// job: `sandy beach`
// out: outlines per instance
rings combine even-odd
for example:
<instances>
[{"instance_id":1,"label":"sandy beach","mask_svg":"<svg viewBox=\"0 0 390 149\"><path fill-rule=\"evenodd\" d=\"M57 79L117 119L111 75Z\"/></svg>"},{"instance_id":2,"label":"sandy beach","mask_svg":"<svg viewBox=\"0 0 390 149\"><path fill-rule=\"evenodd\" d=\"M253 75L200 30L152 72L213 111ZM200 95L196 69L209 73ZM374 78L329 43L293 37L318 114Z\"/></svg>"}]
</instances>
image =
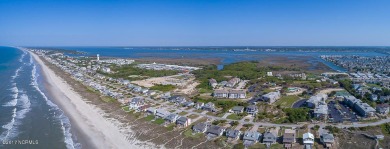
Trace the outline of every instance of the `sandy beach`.
<instances>
[{"instance_id":1,"label":"sandy beach","mask_svg":"<svg viewBox=\"0 0 390 149\"><path fill-rule=\"evenodd\" d=\"M34 58L40 65L47 84L46 85L48 90L55 101L54 101L66 114L69 118L71 122L73 135L77 135L77 140L82 144L82 148L105 148L103 149L114 148L118 149L121 148L142 148L131 143L126 139L125 135L121 133L120 129L113 123L105 118L100 114L101 110L92 105L88 104L83 98L72 89L70 85L66 83L63 79L56 75L51 69L47 67L41 59L34 53L30 52Z\"/></svg>"}]
</instances>

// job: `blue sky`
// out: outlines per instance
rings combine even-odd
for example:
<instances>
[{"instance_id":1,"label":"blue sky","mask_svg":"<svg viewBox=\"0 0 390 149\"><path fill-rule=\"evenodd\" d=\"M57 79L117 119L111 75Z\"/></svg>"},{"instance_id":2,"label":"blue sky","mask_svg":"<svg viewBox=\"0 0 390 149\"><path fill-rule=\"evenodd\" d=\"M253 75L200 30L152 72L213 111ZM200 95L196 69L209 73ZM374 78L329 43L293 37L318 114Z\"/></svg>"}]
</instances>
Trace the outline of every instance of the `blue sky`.
<instances>
[{"instance_id":1,"label":"blue sky","mask_svg":"<svg viewBox=\"0 0 390 149\"><path fill-rule=\"evenodd\" d=\"M390 46L390 0L385 0L240 0L162 0L158 1L140 0L88 0L0 0L0 45L41 46L224 46L343 46Z\"/></svg>"}]
</instances>

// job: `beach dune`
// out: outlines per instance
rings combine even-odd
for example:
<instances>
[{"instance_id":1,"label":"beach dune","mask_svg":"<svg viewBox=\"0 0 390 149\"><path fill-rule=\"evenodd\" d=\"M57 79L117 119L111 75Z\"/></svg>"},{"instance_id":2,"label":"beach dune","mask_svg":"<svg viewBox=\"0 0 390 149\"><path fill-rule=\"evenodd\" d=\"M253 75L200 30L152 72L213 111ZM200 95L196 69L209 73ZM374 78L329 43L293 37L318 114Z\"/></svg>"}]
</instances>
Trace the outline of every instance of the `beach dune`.
<instances>
[{"instance_id":1,"label":"beach dune","mask_svg":"<svg viewBox=\"0 0 390 149\"><path fill-rule=\"evenodd\" d=\"M77 141L81 143L82 148L96 148L109 149L113 148L117 149L124 148L140 148L140 147L130 143L126 138L125 135L120 132L120 129L111 122L103 117L99 112L101 112L98 108L84 101L82 97L72 89L70 85L66 83L63 79L58 76L48 67L45 64L35 53L29 52L42 68L42 73L44 76L46 82L47 88L53 98L54 98L56 105L57 103L70 119L72 126L72 133L77 135Z\"/></svg>"}]
</instances>

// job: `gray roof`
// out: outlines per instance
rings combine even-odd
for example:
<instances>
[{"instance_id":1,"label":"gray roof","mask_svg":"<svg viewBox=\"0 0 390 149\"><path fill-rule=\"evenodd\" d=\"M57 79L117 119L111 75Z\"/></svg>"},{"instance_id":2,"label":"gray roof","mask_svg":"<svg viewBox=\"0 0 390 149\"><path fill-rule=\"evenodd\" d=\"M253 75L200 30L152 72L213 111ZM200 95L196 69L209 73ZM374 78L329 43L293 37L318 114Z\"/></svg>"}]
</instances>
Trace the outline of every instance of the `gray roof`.
<instances>
[{"instance_id":1,"label":"gray roof","mask_svg":"<svg viewBox=\"0 0 390 149\"><path fill-rule=\"evenodd\" d=\"M256 131L246 131L243 136L243 140L247 140L256 142L257 140L258 142L261 136L261 133L260 133Z\"/></svg>"},{"instance_id":2,"label":"gray roof","mask_svg":"<svg viewBox=\"0 0 390 149\"><path fill-rule=\"evenodd\" d=\"M234 106L232 109L232 111L243 111L244 109L244 107L242 106Z\"/></svg>"},{"instance_id":3,"label":"gray roof","mask_svg":"<svg viewBox=\"0 0 390 149\"><path fill-rule=\"evenodd\" d=\"M185 124L187 122L188 118L184 117L179 117L181 118L177 119L177 123L180 124Z\"/></svg>"},{"instance_id":4,"label":"gray roof","mask_svg":"<svg viewBox=\"0 0 390 149\"><path fill-rule=\"evenodd\" d=\"M198 123L193 126L193 130L203 131L203 130L207 129L207 124L205 123Z\"/></svg>"},{"instance_id":5,"label":"gray roof","mask_svg":"<svg viewBox=\"0 0 390 149\"><path fill-rule=\"evenodd\" d=\"M283 136L283 143L291 143L295 141L295 134L293 133L285 133Z\"/></svg>"},{"instance_id":6,"label":"gray roof","mask_svg":"<svg viewBox=\"0 0 390 149\"><path fill-rule=\"evenodd\" d=\"M333 143L334 142L334 138L333 134L328 134L326 133L321 135L321 139L322 139L324 143Z\"/></svg>"},{"instance_id":7,"label":"gray roof","mask_svg":"<svg viewBox=\"0 0 390 149\"><path fill-rule=\"evenodd\" d=\"M253 105L250 105L246 107L248 109L246 110L251 109L257 109L257 106Z\"/></svg>"},{"instance_id":8,"label":"gray roof","mask_svg":"<svg viewBox=\"0 0 390 149\"><path fill-rule=\"evenodd\" d=\"M225 128L220 126L214 125L212 125L208 128L207 133L211 134L218 135L223 132Z\"/></svg>"},{"instance_id":9,"label":"gray roof","mask_svg":"<svg viewBox=\"0 0 390 149\"><path fill-rule=\"evenodd\" d=\"M226 131L226 136L229 138L233 138L240 137L238 136L242 133L238 130L229 129L227 130Z\"/></svg>"},{"instance_id":10,"label":"gray roof","mask_svg":"<svg viewBox=\"0 0 390 149\"><path fill-rule=\"evenodd\" d=\"M172 121L176 121L176 120L178 117L178 115L176 114L170 114L164 119Z\"/></svg>"},{"instance_id":11,"label":"gray roof","mask_svg":"<svg viewBox=\"0 0 390 149\"><path fill-rule=\"evenodd\" d=\"M263 138L263 142L272 142L276 141L277 137L276 135L270 132L265 132Z\"/></svg>"},{"instance_id":12,"label":"gray roof","mask_svg":"<svg viewBox=\"0 0 390 149\"><path fill-rule=\"evenodd\" d=\"M216 90L215 89L214 94L228 94L229 92L230 91L222 90Z\"/></svg>"}]
</instances>

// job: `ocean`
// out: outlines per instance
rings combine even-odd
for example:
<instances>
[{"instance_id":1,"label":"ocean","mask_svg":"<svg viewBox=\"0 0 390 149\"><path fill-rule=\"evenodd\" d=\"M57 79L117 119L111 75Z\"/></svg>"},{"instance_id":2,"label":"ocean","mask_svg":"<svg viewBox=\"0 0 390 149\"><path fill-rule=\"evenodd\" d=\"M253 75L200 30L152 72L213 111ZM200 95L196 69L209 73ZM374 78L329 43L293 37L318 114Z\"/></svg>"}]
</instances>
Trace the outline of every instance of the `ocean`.
<instances>
[{"instance_id":1,"label":"ocean","mask_svg":"<svg viewBox=\"0 0 390 149\"><path fill-rule=\"evenodd\" d=\"M374 51L364 52L348 52L344 51L332 52L315 52L293 51L276 52L258 51L241 51L225 50L222 48L218 50L198 49L180 49L180 50L173 48L149 48L135 47L131 48L127 47L55 47L60 49L75 50L85 52L84 56L95 56L98 54L102 57L111 57L134 58L200 58L198 59L207 58L217 58L221 59L218 69L222 69L224 65L230 64L235 62L257 60L261 60L268 57L280 56L289 58L290 59L295 59L301 57L311 57L308 59L308 63L313 64L313 69L318 62L323 63L332 69L336 71L342 72L346 72L345 69L334 64L323 60L319 57L322 55L347 55L370 56L386 56L386 54L380 53Z\"/></svg>"},{"instance_id":2,"label":"ocean","mask_svg":"<svg viewBox=\"0 0 390 149\"><path fill-rule=\"evenodd\" d=\"M75 136L72 136L71 131L71 125L69 120L58 106L53 103L47 93L44 85L40 67L28 52L11 47L0 47L0 83L0 142L0 148L9 148L16 149L20 148L39 149L51 148L64 149L80 148L82 146L77 141Z\"/></svg>"}]
</instances>

